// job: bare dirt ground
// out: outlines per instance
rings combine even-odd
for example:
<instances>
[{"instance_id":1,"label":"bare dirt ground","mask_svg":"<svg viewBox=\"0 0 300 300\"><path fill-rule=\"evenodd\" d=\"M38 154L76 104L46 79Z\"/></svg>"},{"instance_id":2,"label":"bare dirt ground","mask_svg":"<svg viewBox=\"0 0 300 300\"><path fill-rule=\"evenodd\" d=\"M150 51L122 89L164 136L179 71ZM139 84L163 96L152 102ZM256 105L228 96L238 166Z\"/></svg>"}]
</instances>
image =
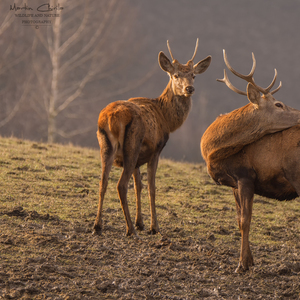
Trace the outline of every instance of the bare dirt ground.
<instances>
[{"instance_id":1,"label":"bare dirt ground","mask_svg":"<svg viewBox=\"0 0 300 300\"><path fill-rule=\"evenodd\" d=\"M227 244L214 246L214 234L198 240L187 237L180 228L169 228L165 234L154 238L143 234L140 239L124 237L123 226L108 227L102 236L91 236L90 225L66 222L50 215L41 215L34 211L27 211L19 207L2 214L0 243L2 244L2 255L8 252L11 262L1 261L0 278L1 298L6 299L204 299L299 299L300 276L299 248L284 247L253 247L255 255L260 258L256 260L256 265L249 273L235 275L234 270L238 262L237 242L233 247ZM107 211L108 215L113 222L112 211ZM182 236L174 241L172 236ZM264 256L269 256L268 262L264 261ZM298 238L294 244L299 245ZM224 236L230 233L223 231ZM21 250L26 252L18 255Z\"/></svg>"},{"instance_id":2,"label":"bare dirt ground","mask_svg":"<svg viewBox=\"0 0 300 300\"><path fill-rule=\"evenodd\" d=\"M161 234L149 235L146 230L139 233L139 237L125 237L125 222L116 193L115 186L119 173L113 173L104 210L105 227L102 236L92 236L92 227L96 212L98 187L99 161L95 152L76 148L38 145L27 142L18 142L23 148L16 150L16 142L0 140L0 147L12 152L3 151L0 160L1 173L0 220L0 299L185 299L300 299L300 253L299 228L300 203L298 199L292 202L281 203L260 197L255 201L253 221L250 240L256 265L247 273L234 273L239 258L240 236L236 223L233 197L230 190L213 185L207 175L204 166L171 162L166 160L161 160L157 177L157 206ZM149 224L149 206L145 191L143 208L146 228ZM75 165L73 155L84 157L85 161ZM134 217L134 202L131 198L131 210ZM134 194L131 186L129 198ZM88 164L97 166L93 170Z\"/></svg>"}]
</instances>

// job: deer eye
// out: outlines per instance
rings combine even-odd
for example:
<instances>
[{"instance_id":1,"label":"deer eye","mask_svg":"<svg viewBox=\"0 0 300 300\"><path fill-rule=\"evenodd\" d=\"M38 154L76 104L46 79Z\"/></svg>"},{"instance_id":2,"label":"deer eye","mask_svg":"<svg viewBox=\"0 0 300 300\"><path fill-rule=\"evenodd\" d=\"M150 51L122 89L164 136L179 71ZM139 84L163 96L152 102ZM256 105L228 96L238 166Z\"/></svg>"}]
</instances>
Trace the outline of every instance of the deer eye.
<instances>
[{"instance_id":1,"label":"deer eye","mask_svg":"<svg viewBox=\"0 0 300 300\"><path fill-rule=\"evenodd\" d=\"M276 103L275 105L280 108L283 108L283 105L280 103Z\"/></svg>"},{"instance_id":2,"label":"deer eye","mask_svg":"<svg viewBox=\"0 0 300 300\"><path fill-rule=\"evenodd\" d=\"M174 78L177 79L178 79L179 75L178 77L178 74L174 74Z\"/></svg>"},{"instance_id":3,"label":"deer eye","mask_svg":"<svg viewBox=\"0 0 300 300\"><path fill-rule=\"evenodd\" d=\"M196 77L195 74L191 74L193 79Z\"/></svg>"}]
</instances>

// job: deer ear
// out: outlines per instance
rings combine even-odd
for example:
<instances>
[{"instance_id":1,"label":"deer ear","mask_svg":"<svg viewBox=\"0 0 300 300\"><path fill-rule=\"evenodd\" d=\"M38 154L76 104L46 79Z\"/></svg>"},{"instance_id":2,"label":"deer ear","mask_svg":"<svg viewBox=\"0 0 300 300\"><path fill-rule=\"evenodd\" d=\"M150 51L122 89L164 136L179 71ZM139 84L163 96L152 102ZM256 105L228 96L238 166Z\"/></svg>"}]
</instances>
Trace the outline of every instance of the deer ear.
<instances>
[{"instance_id":1,"label":"deer ear","mask_svg":"<svg viewBox=\"0 0 300 300\"><path fill-rule=\"evenodd\" d=\"M255 88L253 84L249 83L248 82L247 89L247 96L249 101L256 105L259 105L261 97L261 95L259 91Z\"/></svg>"},{"instance_id":2,"label":"deer ear","mask_svg":"<svg viewBox=\"0 0 300 300\"><path fill-rule=\"evenodd\" d=\"M159 64L162 70L164 71L172 74L174 71L174 67L170 61L165 54L161 51L159 54L158 59Z\"/></svg>"},{"instance_id":3,"label":"deer ear","mask_svg":"<svg viewBox=\"0 0 300 300\"><path fill-rule=\"evenodd\" d=\"M194 68L194 73L196 74L200 74L206 71L209 66L211 62L211 58L213 57L209 56L208 57L202 60L196 64L194 65L193 70Z\"/></svg>"}]
</instances>

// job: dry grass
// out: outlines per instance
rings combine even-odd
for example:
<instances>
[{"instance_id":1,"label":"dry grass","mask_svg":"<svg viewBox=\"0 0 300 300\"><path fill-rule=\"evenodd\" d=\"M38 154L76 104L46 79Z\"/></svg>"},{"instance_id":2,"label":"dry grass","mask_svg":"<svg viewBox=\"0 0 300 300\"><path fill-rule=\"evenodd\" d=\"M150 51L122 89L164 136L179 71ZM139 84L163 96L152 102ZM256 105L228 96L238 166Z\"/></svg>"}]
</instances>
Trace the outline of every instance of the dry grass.
<instances>
[{"instance_id":1,"label":"dry grass","mask_svg":"<svg viewBox=\"0 0 300 300\"><path fill-rule=\"evenodd\" d=\"M251 271L245 274L235 274L234 270L238 263L240 238L237 226L234 200L230 188L216 186L207 175L204 165L183 163L161 159L156 177L158 218L161 234L152 236L147 233L150 221L146 184L146 167L141 170L144 186L142 204L146 230L139 233L140 239L125 237L125 223L115 187L122 170L114 168L111 173L109 185L104 205L104 233L99 237L91 235L97 207L100 166L99 151L71 146L50 145L14 139L0 138L0 191L0 299L128 299L239 299L298 299L300 291L299 279L300 267L299 217L300 213L299 199L286 203L260 197L255 198L250 240L256 265ZM133 183L131 181L128 195L132 219L135 214Z\"/></svg>"}]
</instances>

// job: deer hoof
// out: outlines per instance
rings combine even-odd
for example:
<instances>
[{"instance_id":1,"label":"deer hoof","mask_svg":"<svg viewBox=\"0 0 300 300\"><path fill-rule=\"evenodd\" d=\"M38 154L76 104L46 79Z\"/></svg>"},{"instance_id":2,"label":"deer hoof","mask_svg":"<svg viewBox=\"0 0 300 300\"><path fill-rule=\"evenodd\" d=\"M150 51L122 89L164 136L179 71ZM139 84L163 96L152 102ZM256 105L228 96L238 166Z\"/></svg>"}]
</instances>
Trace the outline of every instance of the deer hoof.
<instances>
[{"instance_id":1,"label":"deer hoof","mask_svg":"<svg viewBox=\"0 0 300 300\"><path fill-rule=\"evenodd\" d=\"M159 230L152 228L151 230L150 228L149 234L154 235L160 232L159 231Z\"/></svg>"},{"instance_id":2,"label":"deer hoof","mask_svg":"<svg viewBox=\"0 0 300 300\"><path fill-rule=\"evenodd\" d=\"M136 229L140 231L143 231L144 229L144 224L142 223L136 222L135 226L136 224Z\"/></svg>"},{"instance_id":3,"label":"deer hoof","mask_svg":"<svg viewBox=\"0 0 300 300\"><path fill-rule=\"evenodd\" d=\"M239 264L235 271L235 273L243 273L247 271L248 269L249 271L249 268L245 268L241 265L243 264Z\"/></svg>"},{"instance_id":4,"label":"deer hoof","mask_svg":"<svg viewBox=\"0 0 300 300\"><path fill-rule=\"evenodd\" d=\"M133 228L132 230L127 230L126 232L126 236L128 236L128 237L133 235L136 236L137 236L136 232Z\"/></svg>"},{"instance_id":5,"label":"deer hoof","mask_svg":"<svg viewBox=\"0 0 300 300\"><path fill-rule=\"evenodd\" d=\"M92 234L95 235L101 235L102 230L101 226L97 225L94 225L94 229Z\"/></svg>"},{"instance_id":6,"label":"deer hoof","mask_svg":"<svg viewBox=\"0 0 300 300\"><path fill-rule=\"evenodd\" d=\"M240 261L239 264L235 271L235 273L243 273L249 270L249 267L253 266L253 262L249 264L246 264L246 266L243 266L243 265Z\"/></svg>"}]
</instances>

